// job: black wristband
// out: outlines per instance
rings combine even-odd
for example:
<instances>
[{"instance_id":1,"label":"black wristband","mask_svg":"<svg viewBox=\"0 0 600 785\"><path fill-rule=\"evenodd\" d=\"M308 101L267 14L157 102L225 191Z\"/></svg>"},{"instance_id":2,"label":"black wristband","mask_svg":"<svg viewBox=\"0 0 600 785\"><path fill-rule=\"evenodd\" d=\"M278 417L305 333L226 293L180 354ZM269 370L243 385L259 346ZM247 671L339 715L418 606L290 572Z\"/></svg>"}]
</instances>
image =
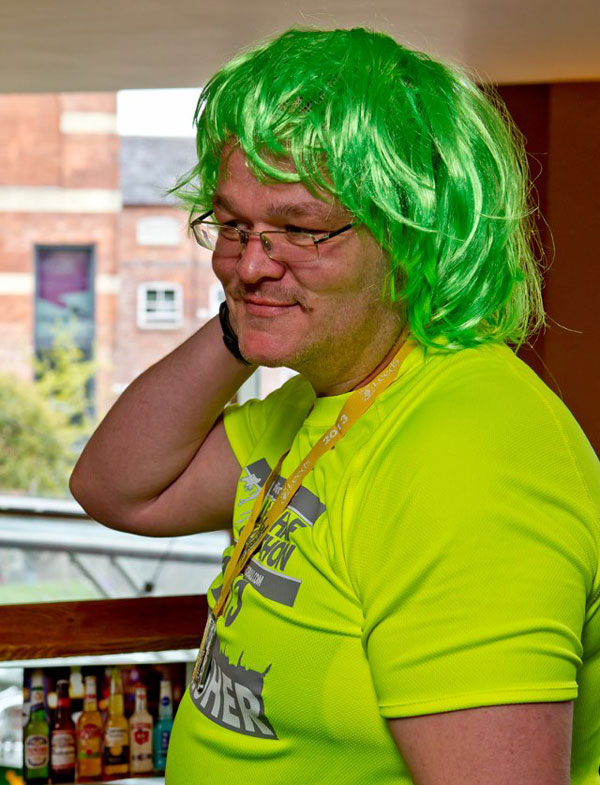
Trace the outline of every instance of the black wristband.
<instances>
[{"instance_id":1,"label":"black wristband","mask_svg":"<svg viewBox=\"0 0 600 785\"><path fill-rule=\"evenodd\" d=\"M239 349L238 340L237 336L232 327L229 318L229 312L227 302L223 301L219 308L219 319L223 335L223 341L228 350L241 362L248 366L252 365L242 355Z\"/></svg>"}]
</instances>

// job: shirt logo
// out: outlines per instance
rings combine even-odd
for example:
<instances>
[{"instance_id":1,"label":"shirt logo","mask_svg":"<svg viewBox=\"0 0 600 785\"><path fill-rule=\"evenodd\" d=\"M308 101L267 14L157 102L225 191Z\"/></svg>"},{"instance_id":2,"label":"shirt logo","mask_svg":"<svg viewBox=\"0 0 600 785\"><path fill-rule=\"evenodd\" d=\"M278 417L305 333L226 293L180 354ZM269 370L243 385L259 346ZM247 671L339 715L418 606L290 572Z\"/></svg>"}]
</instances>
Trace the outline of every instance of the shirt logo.
<instances>
[{"instance_id":1,"label":"shirt logo","mask_svg":"<svg viewBox=\"0 0 600 785\"><path fill-rule=\"evenodd\" d=\"M264 679L271 666L262 673L244 667L241 663L242 654L237 665L230 663L226 656L216 647L212 661L207 682L202 692L198 692L193 683L190 686L190 696L197 709L206 717L220 726L245 735L268 739L278 739L277 734L266 716L262 695Z\"/></svg>"}]
</instances>

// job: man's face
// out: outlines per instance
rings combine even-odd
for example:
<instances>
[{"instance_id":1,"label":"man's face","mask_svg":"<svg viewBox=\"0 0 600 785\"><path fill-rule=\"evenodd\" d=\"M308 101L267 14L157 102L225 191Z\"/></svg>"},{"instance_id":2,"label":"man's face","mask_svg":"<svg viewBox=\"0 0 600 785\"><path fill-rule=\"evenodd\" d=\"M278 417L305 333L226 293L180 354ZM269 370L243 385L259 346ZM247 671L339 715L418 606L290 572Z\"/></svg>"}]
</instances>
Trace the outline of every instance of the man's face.
<instances>
[{"instance_id":1,"label":"man's face","mask_svg":"<svg viewBox=\"0 0 600 785\"><path fill-rule=\"evenodd\" d=\"M258 237L252 236L239 257L213 256L213 267L225 290L231 319L243 355L257 365L286 366L302 372L319 388L322 380L345 381L365 369L364 377L382 359L401 328L397 310L382 301L386 263L380 248L366 229L356 227L320 245L320 257L299 267L269 259ZM254 176L238 147L229 156L225 155L221 175L214 198L215 220L251 231L297 228L315 232L333 231L353 221L352 217L339 203L322 201L310 194L302 184L262 184Z\"/></svg>"}]
</instances>

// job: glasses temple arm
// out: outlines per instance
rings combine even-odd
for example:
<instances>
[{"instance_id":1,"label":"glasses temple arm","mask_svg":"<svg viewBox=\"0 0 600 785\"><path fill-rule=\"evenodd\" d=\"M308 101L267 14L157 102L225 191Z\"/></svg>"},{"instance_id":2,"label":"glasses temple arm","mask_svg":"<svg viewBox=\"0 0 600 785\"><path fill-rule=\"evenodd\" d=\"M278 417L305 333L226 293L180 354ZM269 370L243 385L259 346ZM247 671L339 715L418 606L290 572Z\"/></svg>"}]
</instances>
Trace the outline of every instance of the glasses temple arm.
<instances>
[{"instance_id":1,"label":"glasses temple arm","mask_svg":"<svg viewBox=\"0 0 600 785\"><path fill-rule=\"evenodd\" d=\"M315 239L315 244L319 244L340 234L347 231L356 225L356 222L352 222L341 228L337 230L328 233L322 237Z\"/></svg>"}]
</instances>

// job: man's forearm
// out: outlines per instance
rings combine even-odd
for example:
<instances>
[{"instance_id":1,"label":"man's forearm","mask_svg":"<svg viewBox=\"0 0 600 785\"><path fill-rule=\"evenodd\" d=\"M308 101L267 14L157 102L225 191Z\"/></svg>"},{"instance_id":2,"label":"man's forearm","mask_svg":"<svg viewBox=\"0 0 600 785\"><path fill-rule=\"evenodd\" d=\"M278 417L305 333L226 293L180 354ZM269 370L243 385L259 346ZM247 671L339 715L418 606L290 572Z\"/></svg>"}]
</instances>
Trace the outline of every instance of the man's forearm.
<instances>
[{"instance_id":1,"label":"man's forearm","mask_svg":"<svg viewBox=\"0 0 600 785\"><path fill-rule=\"evenodd\" d=\"M125 390L94 433L79 460L71 478L71 491L95 517L127 516L128 512L147 504L178 478L190 463L225 406L254 369L241 364L224 346L219 321L214 318L179 347L143 373Z\"/></svg>"}]
</instances>

